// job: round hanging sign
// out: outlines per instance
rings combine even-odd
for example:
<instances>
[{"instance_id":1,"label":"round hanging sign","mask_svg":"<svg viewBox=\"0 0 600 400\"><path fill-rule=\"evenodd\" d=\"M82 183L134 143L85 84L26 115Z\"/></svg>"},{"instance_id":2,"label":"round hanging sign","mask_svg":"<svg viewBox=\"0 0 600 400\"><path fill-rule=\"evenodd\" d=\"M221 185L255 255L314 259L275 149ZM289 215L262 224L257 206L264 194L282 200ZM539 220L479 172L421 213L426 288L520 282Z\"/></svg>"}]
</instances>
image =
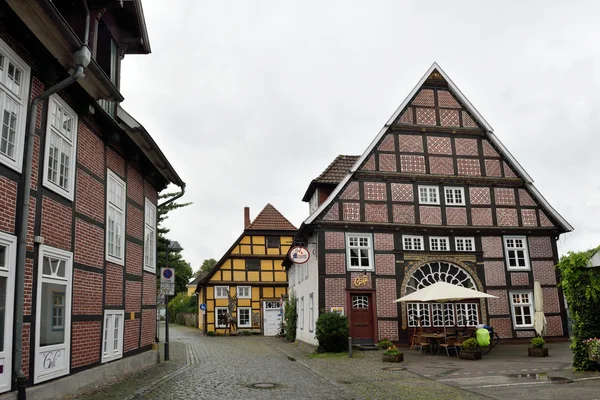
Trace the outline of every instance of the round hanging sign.
<instances>
[{"instance_id":1,"label":"round hanging sign","mask_svg":"<svg viewBox=\"0 0 600 400\"><path fill-rule=\"evenodd\" d=\"M310 256L310 252L305 248L301 246L294 246L290 251L290 252L289 256L290 260L296 264L303 264L307 262L309 260Z\"/></svg>"}]
</instances>

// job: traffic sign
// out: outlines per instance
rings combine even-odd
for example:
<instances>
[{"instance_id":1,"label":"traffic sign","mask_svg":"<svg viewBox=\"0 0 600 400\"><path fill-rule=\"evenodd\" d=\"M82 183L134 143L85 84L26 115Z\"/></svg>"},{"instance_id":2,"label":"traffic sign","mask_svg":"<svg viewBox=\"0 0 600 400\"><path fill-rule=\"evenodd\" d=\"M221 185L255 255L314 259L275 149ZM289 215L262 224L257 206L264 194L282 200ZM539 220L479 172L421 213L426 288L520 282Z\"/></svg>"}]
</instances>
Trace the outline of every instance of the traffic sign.
<instances>
[{"instance_id":1,"label":"traffic sign","mask_svg":"<svg viewBox=\"0 0 600 400\"><path fill-rule=\"evenodd\" d=\"M167 295L171 296L175 295L175 271L171 268L161 268L160 293L164 295Z\"/></svg>"},{"instance_id":2,"label":"traffic sign","mask_svg":"<svg viewBox=\"0 0 600 400\"><path fill-rule=\"evenodd\" d=\"M202 303L199 307L201 311L206 312L207 308L206 304Z\"/></svg>"}]
</instances>

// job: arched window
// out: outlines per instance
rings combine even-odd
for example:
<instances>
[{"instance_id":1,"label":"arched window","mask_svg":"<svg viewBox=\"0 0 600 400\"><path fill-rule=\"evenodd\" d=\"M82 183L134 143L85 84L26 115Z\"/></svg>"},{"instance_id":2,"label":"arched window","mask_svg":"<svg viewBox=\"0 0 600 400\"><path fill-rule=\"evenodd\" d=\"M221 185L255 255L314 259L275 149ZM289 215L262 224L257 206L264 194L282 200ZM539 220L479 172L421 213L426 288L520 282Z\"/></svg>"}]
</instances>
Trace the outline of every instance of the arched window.
<instances>
[{"instance_id":1,"label":"arched window","mask_svg":"<svg viewBox=\"0 0 600 400\"><path fill-rule=\"evenodd\" d=\"M422 266L414 272L408 281L405 295L409 294L426 287L434 283L441 281L460 286L473 289L477 289L475 283L469 274L463 268L447 262L432 262Z\"/></svg>"}]
</instances>

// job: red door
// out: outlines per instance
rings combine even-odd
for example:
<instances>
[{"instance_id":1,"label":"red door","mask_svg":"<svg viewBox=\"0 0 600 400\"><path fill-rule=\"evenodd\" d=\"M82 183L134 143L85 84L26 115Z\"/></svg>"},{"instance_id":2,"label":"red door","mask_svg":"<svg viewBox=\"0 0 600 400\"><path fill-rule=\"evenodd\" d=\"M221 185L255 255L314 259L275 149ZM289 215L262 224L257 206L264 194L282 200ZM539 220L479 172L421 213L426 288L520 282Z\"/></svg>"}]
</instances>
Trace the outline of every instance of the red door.
<instances>
[{"instance_id":1,"label":"red door","mask_svg":"<svg viewBox=\"0 0 600 400\"><path fill-rule=\"evenodd\" d=\"M352 338L353 343L374 343L373 330L373 314L372 295L368 293L366 294L351 294L350 298L351 302L351 320L350 335Z\"/></svg>"}]
</instances>

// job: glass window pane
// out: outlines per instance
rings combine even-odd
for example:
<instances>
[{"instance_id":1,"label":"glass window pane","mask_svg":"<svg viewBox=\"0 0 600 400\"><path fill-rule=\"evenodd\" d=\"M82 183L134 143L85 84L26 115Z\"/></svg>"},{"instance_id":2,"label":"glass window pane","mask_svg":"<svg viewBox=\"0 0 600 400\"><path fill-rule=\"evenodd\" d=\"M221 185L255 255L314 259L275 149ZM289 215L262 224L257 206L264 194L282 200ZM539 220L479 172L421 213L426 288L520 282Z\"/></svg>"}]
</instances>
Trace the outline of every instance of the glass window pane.
<instances>
[{"instance_id":1,"label":"glass window pane","mask_svg":"<svg viewBox=\"0 0 600 400\"><path fill-rule=\"evenodd\" d=\"M41 295L41 305L40 328L40 346L45 346L64 343L65 334L64 333L64 318L63 321L62 326L55 326L54 323L56 312L54 302L54 296L59 295L64 296L66 291L66 285L62 285L43 282L40 295Z\"/></svg>"},{"instance_id":2,"label":"glass window pane","mask_svg":"<svg viewBox=\"0 0 600 400\"><path fill-rule=\"evenodd\" d=\"M0 268L4 269L8 269L8 267L6 264L7 247L2 245L0 245Z\"/></svg>"}]
</instances>

